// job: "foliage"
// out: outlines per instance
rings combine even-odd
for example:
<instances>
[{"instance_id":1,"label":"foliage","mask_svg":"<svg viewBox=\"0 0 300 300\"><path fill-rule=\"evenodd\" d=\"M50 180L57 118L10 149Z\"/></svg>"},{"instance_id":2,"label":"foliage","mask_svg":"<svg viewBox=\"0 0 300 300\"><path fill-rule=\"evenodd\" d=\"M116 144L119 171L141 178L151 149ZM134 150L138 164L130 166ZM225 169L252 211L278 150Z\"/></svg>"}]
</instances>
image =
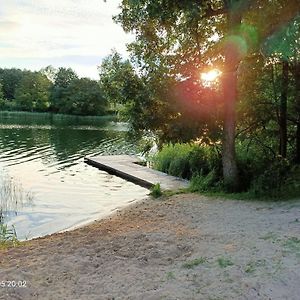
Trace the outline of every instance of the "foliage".
<instances>
[{"instance_id":1,"label":"foliage","mask_svg":"<svg viewBox=\"0 0 300 300\"><path fill-rule=\"evenodd\" d=\"M0 69L0 81L2 85L3 88L4 98L8 100L8 101L12 101L14 99L15 95L16 88L17 88L23 76L23 72L19 69L11 68L13 69Z\"/></svg>"},{"instance_id":2,"label":"foliage","mask_svg":"<svg viewBox=\"0 0 300 300\"><path fill-rule=\"evenodd\" d=\"M240 175L241 181L239 187L239 192L244 192L253 197L266 197L287 198L300 195L300 168L296 166L292 166L288 160L280 157L274 157L259 144L239 141L237 151L238 170ZM190 179L190 185L189 190L193 192L219 192L226 191L223 181L222 174L221 156L216 146L212 146L193 144L166 144L152 159L154 168L172 175Z\"/></svg>"},{"instance_id":3,"label":"foliage","mask_svg":"<svg viewBox=\"0 0 300 300\"><path fill-rule=\"evenodd\" d=\"M161 190L161 187L159 183L155 184L155 185L151 187L150 191L150 195L154 197L155 198L159 198L163 194Z\"/></svg>"},{"instance_id":4,"label":"foliage","mask_svg":"<svg viewBox=\"0 0 300 300\"><path fill-rule=\"evenodd\" d=\"M205 192L212 191L216 192L222 190L223 186L223 184L220 174L219 177L217 173L214 169L209 172L209 173L205 175L201 174L201 173L196 175L191 178L190 187L189 186L190 191L195 192Z\"/></svg>"},{"instance_id":5,"label":"foliage","mask_svg":"<svg viewBox=\"0 0 300 300\"><path fill-rule=\"evenodd\" d=\"M151 122L152 126L156 126L156 122L155 117L157 113L154 107L149 106L150 102L151 93L143 77L138 75L128 60L124 61L118 53L114 52L104 59L100 67L99 66L100 84L101 88L112 109L116 110L118 107L119 114L122 119L129 122L131 127L135 132L137 134L149 127Z\"/></svg>"},{"instance_id":6,"label":"foliage","mask_svg":"<svg viewBox=\"0 0 300 300\"><path fill-rule=\"evenodd\" d=\"M51 112L80 115L104 115L107 111L107 101L97 81L86 78L79 79L76 73L70 68L60 68L57 70L51 66L47 67L37 72L25 70L11 69L0 69L0 109L11 111Z\"/></svg>"},{"instance_id":7,"label":"foliage","mask_svg":"<svg viewBox=\"0 0 300 300\"><path fill-rule=\"evenodd\" d=\"M86 78L82 78L80 79L76 79L70 82L66 88L60 87L61 92L59 109L58 110L59 113L69 114L84 115L92 115L103 114L105 113L106 103L100 88L97 82Z\"/></svg>"},{"instance_id":8,"label":"foliage","mask_svg":"<svg viewBox=\"0 0 300 300\"><path fill-rule=\"evenodd\" d=\"M211 169L215 168L216 170L220 170L220 162L221 164L220 156L217 150L216 146L209 146L205 145L201 146L197 144L181 144L178 143L174 144L168 144L164 145L162 149L152 158L154 167L155 168L163 172L165 172L171 175L189 179L196 174L200 174L207 175Z\"/></svg>"},{"instance_id":9,"label":"foliage","mask_svg":"<svg viewBox=\"0 0 300 300\"><path fill-rule=\"evenodd\" d=\"M6 224L2 224L0 221L0 247L14 246L18 245L19 242L17 238L16 232L14 228L15 227L9 228Z\"/></svg>"},{"instance_id":10,"label":"foliage","mask_svg":"<svg viewBox=\"0 0 300 300\"><path fill-rule=\"evenodd\" d=\"M0 174L0 247L15 246L18 244L17 234L13 225L10 229L5 222L5 212L11 210L16 209L17 206L22 204L24 200L27 201L32 201L33 195L29 192L25 192L20 184L15 182L6 174Z\"/></svg>"},{"instance_id":11,"label":"foliage","mask_svg":"<svg viewBox=\"0 0 300 300\"><path fill-rule=\"evenodd\" d=\"M49 107L50 103L49 102L49 90L51 82L47 78L47 77L43 75L39 72L32 72L28 71L23 73L23 77L15 91L15 98L16 108L20 110L31 111L46 111Z\"/></svg>"},{"instance_id":12,"label":"foliage","mask_svg":"<svg viewBox=\"0 0 300 300\"><path fill-rule=\"evenodd\" d=\"M124 104L126 98L125 92L127 81L136 76L134 71L129 61L127 60L123 61L121 56L118 52L113 52L112 54L103 59L101 65L98 69L100 78L100 84L103 91L108 102L115 108L119 104Z\"/></svg>"},{"instance_id":13,"label":"foliage","mask_svg":"<svg viewBox=\"0 0 300 300\"><path fill-rule=\"evenodd\" d=\"M191 151L191 146L188 144L179 144L171 145L173 144L164 145L162 149L153 159L154 168L167 173L171 175L186 178L188 174L189 170L188 156Z\"/></svg>"},{"instance_id":14,"label":"foliage","mask_svg":"<svg viewBox=\"0 0 300 300\"><path fill-rule=\"evenodd\" d=\"M258 197L266 196L269 198L283 199L298 196L300 195L300 171L299 166L291 166L287 160L280 157L277 157L266 169L253 180L250 190L250 192L253 196Z\"/></svg>"},{"instance_id":15,"label":"foliage","mask_svg":"<svg viewBox=\"0 0 300 300\"><path fill-rule=\"evenodd\" d=\"M5 102L6 102L4 98L3 87L0 81L0 108L2 111L5 107Z\"/></svg>"},{"instance_id":16,"label":"foliage","mask_svg":"<svg viewBox=\"0 0 300 300\"><path fill-rule=\"evenodd\" d=\"M300 193L300 166L298 165L292 165L290 169L287 175L286 174L286 179L284 182L284 184L281 189L281 196L283 196L283 198L290 197L299 197Z\"/></svg>"},{"instance_id":17,"label":"foliage","mask_svg":"<svg viewBox=\"0 0 300 300\"><path fill-rule=\"evenodd\" d=\"M53 85L51 88L51 96L50 94L51 105L50 109L54 112L60 112L61 106L65 105L64 100L67 96L67 90L72 81L78 79L78 77L76 73L70 68L67 69L60 67L54 76L54 80Z\"/></svg>"},{"instance_id":18,"label":"foliage","mask_svg":"<svg viewBox=\"0 0 300 300\"><path fill-rule=\"evenodd\" d=\"M234 265L234 263L228 258L219 257L217 261L219 266L222 268L226 268L226 267Z\"/></svg>"},{"instance_id":19,"label":"foliage","mask_svg":"<svg viewBox=\"0 0 300 300\"><path fill-rule=\"evenodd\" d=\"M222 169L225 185L240 190L248 189L256 170L260 172L257 162L261 159L264 167L268 160L265 153L252 165L250 156L244 152L235 156L235 141L252 144L257 143L264 148L264 152L271 152L271 159L280 154L291 161L291 154L296 162L300 163L300 116L299 112L300 84L298 69L299 45L299 21L297 16L300 6L300 1L275 0L270 2L242 1L170 1L166 0L158 1L125 1L121 2L121 13L114 18L127 31L134 32L136 39L129 46L132 61L150 92L146 97L136 98L130 103L132 123L141 124L136 128L155 131L160 141L159 147L164 143L188 142L198 139L207 139L211 143L222 142ZM223 71L221 93L220 88L205 90L199 79L199 73L213 65ZM187 167L184 154L182 159L176 158L171 171L185 177ZM239 96L237 135L235 133L236 125L235 118L236 82L238 82ZM288 74L283 72L282 62L293 64L293 69L289 67ZM251 172L244 170L249 165ZM294 77L289 80L292 72Z\"/></svg>"},{"instance_id":20,"label":"foliage","mask_svg":"<svg viewBox=\"0 0 300 300\"><path fill-rule=\"evenodd\" d=\"M105 113L106 105L106 101L102 92L97 82L87 78L83 78L79 79L76 73L71 69L59 68L54 77L54 82L51 91L51 110L58 113L81 115L97 115ZM46 70L47 74L50 72Z\"/></svg>"},{"instance_id":21,"label":"foliage","mask_svg":"<svg viewBox=\"0 0 300 300\"><path fill-rule=\"evenodd\" d=\"M193 260L187 262L183 264L183 267L188 269L192 269L197 266L206 262L207 260L206 258L200 257L201 258L197 258Z\"/></svg>"}]
</instances>

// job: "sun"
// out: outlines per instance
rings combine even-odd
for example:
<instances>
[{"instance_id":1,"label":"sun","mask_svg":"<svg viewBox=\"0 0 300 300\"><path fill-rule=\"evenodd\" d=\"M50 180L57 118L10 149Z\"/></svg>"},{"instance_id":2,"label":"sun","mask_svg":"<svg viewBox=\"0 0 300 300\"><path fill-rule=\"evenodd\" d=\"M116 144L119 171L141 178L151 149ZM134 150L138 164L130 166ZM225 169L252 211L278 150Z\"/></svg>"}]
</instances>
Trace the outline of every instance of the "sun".
<instances>
[{"instance_id":1,"label":"sun","mask_svg":"<svg viewBox=\"0 0 300 300\"><path fill-rule=\"evenodd\" d=\"M201 73L201 79L204 85L210 86L211 85L218 80L219 76L223 73L219 70L217 69L213 69L207 72Z\"/></svg>"}]
</instances>

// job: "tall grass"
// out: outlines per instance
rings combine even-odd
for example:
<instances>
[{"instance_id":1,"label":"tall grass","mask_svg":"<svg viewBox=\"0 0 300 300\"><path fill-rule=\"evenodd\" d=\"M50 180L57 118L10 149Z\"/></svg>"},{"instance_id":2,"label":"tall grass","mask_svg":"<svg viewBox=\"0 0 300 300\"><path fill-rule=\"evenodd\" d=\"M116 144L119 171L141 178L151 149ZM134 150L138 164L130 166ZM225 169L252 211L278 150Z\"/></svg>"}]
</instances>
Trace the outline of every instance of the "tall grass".
<instances>
[{"instance_id":1,"label":"tall grass","mask_svg":"<svg viewBox=\"0 0 300 300\"><path fill-rule=\"evenodd\" d=\"M0 247L14 246L18 245L19 241L18 241L16 232L14 226L11 227L13 228L7 228L9 227L5 224L0 223Z\"/></svg>"},{"instance_id":2,"label":"tall grass","mask_svg":"<svg viewBox=\"0 0 300 300\"><path fill-rule=\"evenodd\" d=\"M43 112L35 112L13 111L0 111L0 120L4 120L17 118L19 122L29 122L27 121L41 123L46 122L47 124L52 122L57 123L74 123L93 124L97 122L101 122L117 120L115 115L91 116L82 116L62 114L58 114Z\"/></svg>"},{"instance_id":3,"label":"tall grass","mask_svg":"<svg viewBox=\"0 0 300 300\"><path fill-rule=\"evenodd\" d=\"M14 180L6 173L2 171L2 173L0 176L0 246L3 247L10 245L16 245L18 242L16 231L14 226L10 227L6 224L6 218L9 216L10 212L16 212L25 204L32 204L34 198L33 194L29 191L25 191L21 184Z\"/></svg>"},{"instance_id":4,"label":"tall grass","mask_svg":"<svg viewBox=\"0 0 300 300\"><path fill-rule=\"evenodd\" d=\"M294 165L287 160L281 157L276 157L264 154L260 149L252 148L240 142L237 146L237 161L240 180L238 192L243 199L247 194L247 198L256 198L287 199L300 196L300 166ZM222 178L222 160L219 148L204 145L188 144L168 144L163 146L160 152L153 157L153 164L154 168L174 176L190 179L190 190L194 192L223 193L228 192Z\"/></svg>"},{"instance_id":5,"label":"tall grass","mask_svg":"<svg viewBox=\"0 0 300 300\"><path fill-rule=\"evenodd\" d=\"M5 218L5 214L10 211L16 211L26 203L32 204L34 196L31 191L25 191L20 183L12 179L9 175L4 172L0 176L0 211L2 214L2 218Z\"/></svg>"},{"instance_id":6,"label":"tall grass","mask_svg":"<svg viewBox=\"0 0 300 300\"><path fill-rule=\"evenodd\" d=\"M175 144L170 144L164 145L160 152L157 153L152 159L154 168L167 173L174 176L181 177L186 179L190 179L194 176L199 175L206 175L213 170L219 175L221 168L221 164L220 155L216 147L204 146L200 146L196 144L181 144L177 143Z\"/></svg>"}]
</instances>

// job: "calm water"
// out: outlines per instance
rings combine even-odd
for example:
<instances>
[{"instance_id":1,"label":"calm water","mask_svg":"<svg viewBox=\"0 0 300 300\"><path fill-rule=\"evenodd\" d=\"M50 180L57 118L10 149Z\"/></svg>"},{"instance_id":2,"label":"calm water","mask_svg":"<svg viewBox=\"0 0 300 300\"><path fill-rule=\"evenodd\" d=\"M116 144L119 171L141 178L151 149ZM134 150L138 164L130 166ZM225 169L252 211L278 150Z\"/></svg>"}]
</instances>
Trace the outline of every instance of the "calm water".
<instances>
[{"instance_id":1,"label":"calm water","mask_svg":"<svg viewBox=\"0 0 300 300\"><path fill-rule=\"evenodd\" d=\"M99 118L53 117L46 117L42 115L31 116L27 114L22 114L9 116L0 114L0 188L2 186L0 207L8 226L14 226L19 239L32 238L72 228L102 217L107 215L111 212L147 195L147 190L117 177L108 174L84 163L83 158L86 156L116 154L136 154L135 144L126 140L126 124L118 123Z\"/></svg>"}]
</instances>

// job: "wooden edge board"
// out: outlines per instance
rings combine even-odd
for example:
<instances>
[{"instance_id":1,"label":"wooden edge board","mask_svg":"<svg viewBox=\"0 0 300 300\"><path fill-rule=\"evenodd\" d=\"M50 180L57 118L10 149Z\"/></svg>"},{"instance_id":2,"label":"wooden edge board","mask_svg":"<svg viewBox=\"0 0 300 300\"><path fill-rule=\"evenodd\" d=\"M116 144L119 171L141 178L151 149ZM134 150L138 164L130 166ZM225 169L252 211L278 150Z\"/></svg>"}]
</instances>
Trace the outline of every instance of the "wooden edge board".
<instances>
[{"instance_id":1,"label":"wooden edge board","mask_svg":"<svg viewBox=\"0 0 300 300\"><path fill-rule=\"evenodd\" d=\"M145 188L149 189L154 186L154 184L148 181L144 180L140 178L124 172L116 169L107 165L101 163L92 159L86 158L84 158L84 161L88 164L103 170L112 175L115 175L122 178L139 185Z\"/></svg>"}]
</instances>

